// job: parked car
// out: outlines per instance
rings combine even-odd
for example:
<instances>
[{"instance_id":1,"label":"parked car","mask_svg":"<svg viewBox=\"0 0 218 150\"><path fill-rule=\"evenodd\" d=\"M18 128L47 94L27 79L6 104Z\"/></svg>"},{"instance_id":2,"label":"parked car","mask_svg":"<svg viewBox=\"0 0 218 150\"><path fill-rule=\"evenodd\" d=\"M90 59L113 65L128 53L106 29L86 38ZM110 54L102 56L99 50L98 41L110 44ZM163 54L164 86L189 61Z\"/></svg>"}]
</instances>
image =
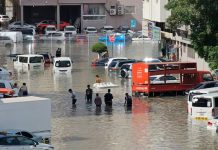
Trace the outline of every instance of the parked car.
<instances>
[{"instance_id":1,"label":"parked car","mask_svg":"<svg viewBox=\"0 0 218 150\"><path fill-rule=\"evenodd\" d=\"M26 137L38 142L43 143L43 138L41 136L37 136L32 133L29 132L24 130L13 129L10 129L6 130L0 130L0 135L5 135L9 136L7 135L14 136L18 135Z\"/></svg>"},{"instance_id":2,"label":"parked car","mask_svg":"<svg viewBox=\"0 0 218 150\"><path fill-rule=\"evenodd\" d=\"M45 63L47 63L48 64L53 62L53 55L52 57L51 53L47 52L48 53L39 53L40 56L41 54L44 58Z\"/></svg>"},{"instance_id":3,"label":"parked car","mask_svg":"<svg viewBox=\"0 0 218 150\"><path fill-rule=\"evenodd\" d=\"M15 88L14 90L14 82L11 80L0 80L0 87L1 89L5 89L6 91L10 91L9 92L4 94L6 98L7 97L18 96L18 92Z\"/></svg>"},{"instance_id":4,"label":"parked car","mask_svg":"<svg viewBox=\"0 0 218 150\"><path fill-rule=\"evenodd\" d=\"M48 35L49 33L53 33L57 32L57 30L55 26L53 25L49 25L47 26L46 26L44 31L45 35Z\"/></svg>"},{"instance_id":5,"label":"parked car","mask_svg":"<svg viewBox=\"0 0 218 150\"><path fill-rule=\"evenodd\" d=\"M133 63L137 61L134 59L128 59L126 60L114 61L109 65L108 70L109 71L119 71L122 65L128 63Z\"/></svg>"},{"instance_id":6,"label":"parked car","mask_svg":"<svg viewBox=\"0 0 218 150\"><path fill-rule=\"evenodd\" d=\"M60 21L60 24L57 24L57 22L53 20L44 20L40 22L36 25L36 28L38 33L42 33L47 26L50 25L54 25L57 29L59 27L60 30L64 30L65 27L70 25L70 23L62 21Z\"/></svg>"},{"instance_id":7,"label":"parked car","mask_svg":"<svg viewBox=\"0 0 218 150\"><path fill-rule=\"evenodd\" d=\"M112 57L114 58L109 58L108 62L106 63L105 64L105 68L109 68L107 67L114 61L123 60L127 60L129 58L125 57Z\"/></svg>"},{"instance_id":8,"label":"parked car","mask_svg":"<svg viewBox=\"0 0 218 150\"><path fill-rule=\"evenodd\" d=\"M49 34L41 36L40 35L39 40L43 42L44 41L55 41L59 43L63 42L63 40L64 42L66 38L64 33L60 31L56 31L58 32L47 33Z\"/></svg>"},{"instance_id":9,"label":"parked car","mask_svg":"<svg viewBox=\"0 0 218 150\"><path fill-rule=\"evenodd\" d=\"M114 31L114 27L112 26L106 25L105 27L104 25L102 29L101 27L101 32L106 34L109 33L113 33Z\"/></svg>"},{"instance_id":10,"label":"parked car","mask_svg":"<svg viewBox=\"0 0 218 150\"><path fill-rule=\"evenodd\" d=\"M7 15L0 15L0 23L7 23L11 20L10 19Z\"/></svg>"},{"instance_id":11,"label":"parked car","mask_svg":"<svg viewBox=\"0 0 218 150\"><path fill-rule=\"evenodd\" d=\"M131 78L132 76L132 64L134 63L126 63L128 64L124 64L121 66L120 73L121 77L124 78Z\"/></svg>"},{"instance_id":12,"label":"parked car","mask_svg":"<svg viewBox=\"0 0 218 150\"><path fill-rule=\"evenodd\" d=\"M72 35L76 35L77 33L77 29L73 26L67 26L64 28L64 32L68 34L71 33Z\"/></svg>"},{"instance_id":13,"label":"parked car","mask_svg":"<svg viewBox=\"0 0 218 150\"><path fill-rule=\"evenodd\" d=\"M97 29L94 27L86 27L84 30L85 33L88 34L96 34L97 33Z\"/></svg>"},{"instance_id":14,"label":"parked car","mask_svg":"<svg viewBox=\"0 0 218 150\"><path fill-rule=\"evenodd\" d=\"M218 69L215 69L214 72L214 79L217 80L218 80Z\"/></svg>"},{"instance_id":15,"label":"parked car","mask_svg":"<svg viewBox=\"0 0 218 150\"><path fill-rule=\"evenodd\" d=\"M54 148L54 147L48 144L46 144L40 143L29 138L23 136L13 135L0 135L0 149L1 149L5 150L3 149L20 150L28 149L43 150L53 150Z\"/></svg>"},{"instance_id":16,"label":"parked car","mask_svg":"<svg viewBox=\"0 0 218 150\"><path fill-rule=\"evenodd\" d=\"M97 60L93 62L92 61L92 66L105 66L105 65L109 60L109 58L104 58L102 59Z\"/></svg>"},{"instance_id":17,"label":"parked car","mask_svg":"<svg viewBox=\"0 0 218 150\"><path fill-rule=\"evenodd\" d=\"M207 128L208 129L218 130L217 126L218 128L218 116L215 116L213 119L209 120L208 119Z\"/></svg>"},{"instance_id":18,"label":"parked car","mask_svg":"<svg viewBox=\"0 0 218 150\"><path fill-rule=\"evenodd\" d=\"M207 82L202 82L198 84L194 87L191 89L185 91L185 94L188 94L190 90L204 89L209 88L218 87L218 81L205 81Z\"/></svg>"},{"instance_id":19,"label":"parked car","mask_svg":"<svg viewBox=\"0 0 218 150\"><path fill-rule=\"evenodd\" d=\"M76 35L75 40L77 42L88 42L88 39L86 35Z\"/></svg>"},{"instance_id":20,"label":"parked car","mask_svg":"<svg viewBox=\"0 0 218 150\"><path fill-rule=\"evenodd\" d=\"M11 47L13 45L13 41L7 36L0 36L0 46Z\"/></svg>"},{"instance_id":21,"label":"parked car","mask_svg":"<svg viewBox=\"0 0 218 150\"><path fill-rule=\"evenodd\" d=\"M153 76L150 76L150 83L153 84L164 84L165 82L168 83L180 83L180 79L179 81L176 77L169 75L163 76L165 75L157 75Z\"/></svg>"},{"instance_id":22,"label":"parked car","mask_svg":"<svg viewBox=\"0 0 218 150\"><path fill-rule=\"evenodd\" d=\"M127 33L128 31L129 29L130 31L130 27L126 25L122 25L117 28L117 32L122 33Z\"/></svg>"},{"instance_id":23,"label":"parked car","mask_svg":"<svg viewBox=\"0 0 218 150\"><path fill-rule=\"evenodd\" d=\"M10 23L8 27L11 31L12 30L19 28L29 28L36 29L36 27L34 25L28 24L24 22L22 27L21 22L22 21L16 21L11 23Z\"/></svg>"},{"instance_id":24,"label":"parked car","mask_svg":"<svg viewBox=\"0 0 218 150\"><path fill-rule=\"evenodd\" d=\"M21 32L23 37L23 41L34 41L35 39L36 34L35 29L31 28L17 28L13 29L13 31L17 31Z\"/></svg>"}]
</instances>

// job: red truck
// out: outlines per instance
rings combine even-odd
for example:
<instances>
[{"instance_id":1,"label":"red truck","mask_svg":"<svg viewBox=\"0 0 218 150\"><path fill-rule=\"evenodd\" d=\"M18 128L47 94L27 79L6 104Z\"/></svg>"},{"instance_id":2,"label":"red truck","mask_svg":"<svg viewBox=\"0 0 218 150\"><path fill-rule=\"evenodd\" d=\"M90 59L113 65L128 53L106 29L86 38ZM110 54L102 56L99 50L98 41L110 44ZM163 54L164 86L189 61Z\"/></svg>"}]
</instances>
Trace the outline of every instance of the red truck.
<instances>
[{"instance_id":1,"label":"red truck","mask_svg":"<svg viewBox=\"0 0 218 150\"><path fill-rule=\"evenodd\" d=\"M173 92L184 92L184 91L192 88L201 82L206 81L210 81L214 79L209 71L198 71L197 68L197 64L194 62L176 62L154 63L148 63L140 62L138 63L134 63L132 67L132 90L133 94L143 93L144 94L149 96L152 94L158 93ZM152 79L158 76L162 76L164 80L155 82ZM171 81L171 79L167 79L166 76L173 78Z\"/></svg>"}]
</instances>

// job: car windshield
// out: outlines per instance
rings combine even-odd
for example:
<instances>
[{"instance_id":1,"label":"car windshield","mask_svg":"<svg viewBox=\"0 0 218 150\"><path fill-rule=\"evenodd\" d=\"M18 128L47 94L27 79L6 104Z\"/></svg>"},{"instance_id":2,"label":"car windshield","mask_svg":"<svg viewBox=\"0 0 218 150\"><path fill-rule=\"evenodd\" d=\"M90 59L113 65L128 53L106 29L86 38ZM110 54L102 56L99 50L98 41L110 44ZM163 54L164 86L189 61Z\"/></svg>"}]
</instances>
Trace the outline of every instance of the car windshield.
<instances>
[{"instance_id":1,"label":"car windshield","mask_svg":"<svg viewBox=\"0 0 218 150\"><path fill-rule=\"evenodd\" d=\"M199 89L199 87L200 87L204 84L199 83L201 84L198 84L194 87L191 89Z\"/></svg>"},{"instance_id":2,"label":"car windshield","mask_svg":"<svg viewBox=\"0 0 218 150\"><path fill-rule=\"evenodd\" d=\"M77 30L73 27L68 27L64 30L69 31L75 31Z\"/></svg>"},{"instance_id":3,"label":"car windshield","mask_svg":"<svg viewBox=\"0 0 218 150\"><path fill-rule=\"evenodd\" d=\"M154 77L150 76L150 80L153 81L158 77Z\"/></svg>"},{"instance_id":4,"label":"car windshield","mask_svg":"<svg viewBox=\"0 0 218 150\"><path fill-rule=\"evenodd\" d=\"M26 30L21 30L22 34L27 35L33 35L33 30L31 29L24 29Z\"/></svg>"},{"instance_id":5,"label":"car windshield","mask_svg":"<svg viewBox=\"0 0 218 150\"><path fill-rule=\"evenodd\" d=\"M56 29L54 28L48 28L45 30L50 31L56 31Z\"/></svg>"},{"instance_id":6,"label":"car windshield","mask_svg":"<svg viewBox=\"0 0 218 150\"><path fill-rule=\"evenodd\" d=\"M108 27L103 29L107 30L113 30L113 28L111 27Z\"/></svg>"},{"instance_id":7,"label":"car windshield","mask_svg":"<svg viewBox=\"0 0 218 150\"><path fill-rule=\"evenodd\" d=\"M91 31L96 31L96 29L94 28L89 28L86 30Z\"/></svg>"},{"instance_id":8,"label":"car windshield","mask_svg":"<svg viewBox=\"0 0 218 150\"><path fill-rule=\"evenodd\" d=\"M71 62L67 60L65 61L57 61L55 64L56 67L70 67L71 66Z\"/></svg>"},{"instance_id":9,"label":"car windshield","mask_svg":"<svg viewBox=\"0 0 218 150\"><path fill-rule=\"evenodd\" d=\"M41 63L43 59L43 57L39 57L35 56L36 57L30 57L30 63Z\"/></svg>"},{"instance_id":10,"label":"car windshield","mask_svg":"<svg viewBox=\"0 0 218 150\"><path fill-rule=\"evenodd\" d=\"M109 66L110 67L115 67L117 63L117 61L112 62Z\"/></svg>"},{"instance_id":11,"label":"car windshield","mask_svg":"<svg viewBox=\"0 0 218 150\"><path fill-rule=\"evenodd\" d=\"M10 18L7 16L2 16L2 18Z\"/></svg>"}]
</instances>

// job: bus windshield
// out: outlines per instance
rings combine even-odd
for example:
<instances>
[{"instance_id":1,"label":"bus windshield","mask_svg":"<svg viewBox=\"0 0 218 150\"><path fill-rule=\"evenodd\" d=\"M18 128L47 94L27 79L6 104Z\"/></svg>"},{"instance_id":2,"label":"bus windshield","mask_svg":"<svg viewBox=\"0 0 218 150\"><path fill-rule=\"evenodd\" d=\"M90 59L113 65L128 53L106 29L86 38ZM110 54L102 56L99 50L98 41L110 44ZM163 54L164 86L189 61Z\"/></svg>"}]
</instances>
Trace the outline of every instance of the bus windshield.
<instances>
[{"instance_id":1,"label":"bus windshield","mask_svg":"<svg viewBox=\"0 0 218 150\"><path fill-rule=\"evenodd\" d=\"M194 99L192 105L194 107L212 107L211 102L212 104L212 100L209 98L197 98L199 99Z\"/></svg>"}]
</instances>

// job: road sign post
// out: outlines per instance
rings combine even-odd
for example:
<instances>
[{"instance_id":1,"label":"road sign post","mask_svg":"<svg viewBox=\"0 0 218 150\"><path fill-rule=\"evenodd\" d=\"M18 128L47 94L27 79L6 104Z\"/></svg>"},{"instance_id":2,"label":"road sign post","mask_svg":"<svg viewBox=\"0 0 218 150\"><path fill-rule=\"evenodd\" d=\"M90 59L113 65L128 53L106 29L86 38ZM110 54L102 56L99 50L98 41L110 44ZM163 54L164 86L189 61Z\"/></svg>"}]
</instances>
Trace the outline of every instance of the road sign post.
<instances>
[{"instance_id":1,"label":"road sign post","mask_svg":"<svg viewBox=\"0 0 218 150\"><path fill-rule=\"evenodd\" d=\"M109 35L109 40L112 44L112 58L113 56L113 45L115 41L115 36L116 35L113 34Z\"/></svg>"}]
</instances>

